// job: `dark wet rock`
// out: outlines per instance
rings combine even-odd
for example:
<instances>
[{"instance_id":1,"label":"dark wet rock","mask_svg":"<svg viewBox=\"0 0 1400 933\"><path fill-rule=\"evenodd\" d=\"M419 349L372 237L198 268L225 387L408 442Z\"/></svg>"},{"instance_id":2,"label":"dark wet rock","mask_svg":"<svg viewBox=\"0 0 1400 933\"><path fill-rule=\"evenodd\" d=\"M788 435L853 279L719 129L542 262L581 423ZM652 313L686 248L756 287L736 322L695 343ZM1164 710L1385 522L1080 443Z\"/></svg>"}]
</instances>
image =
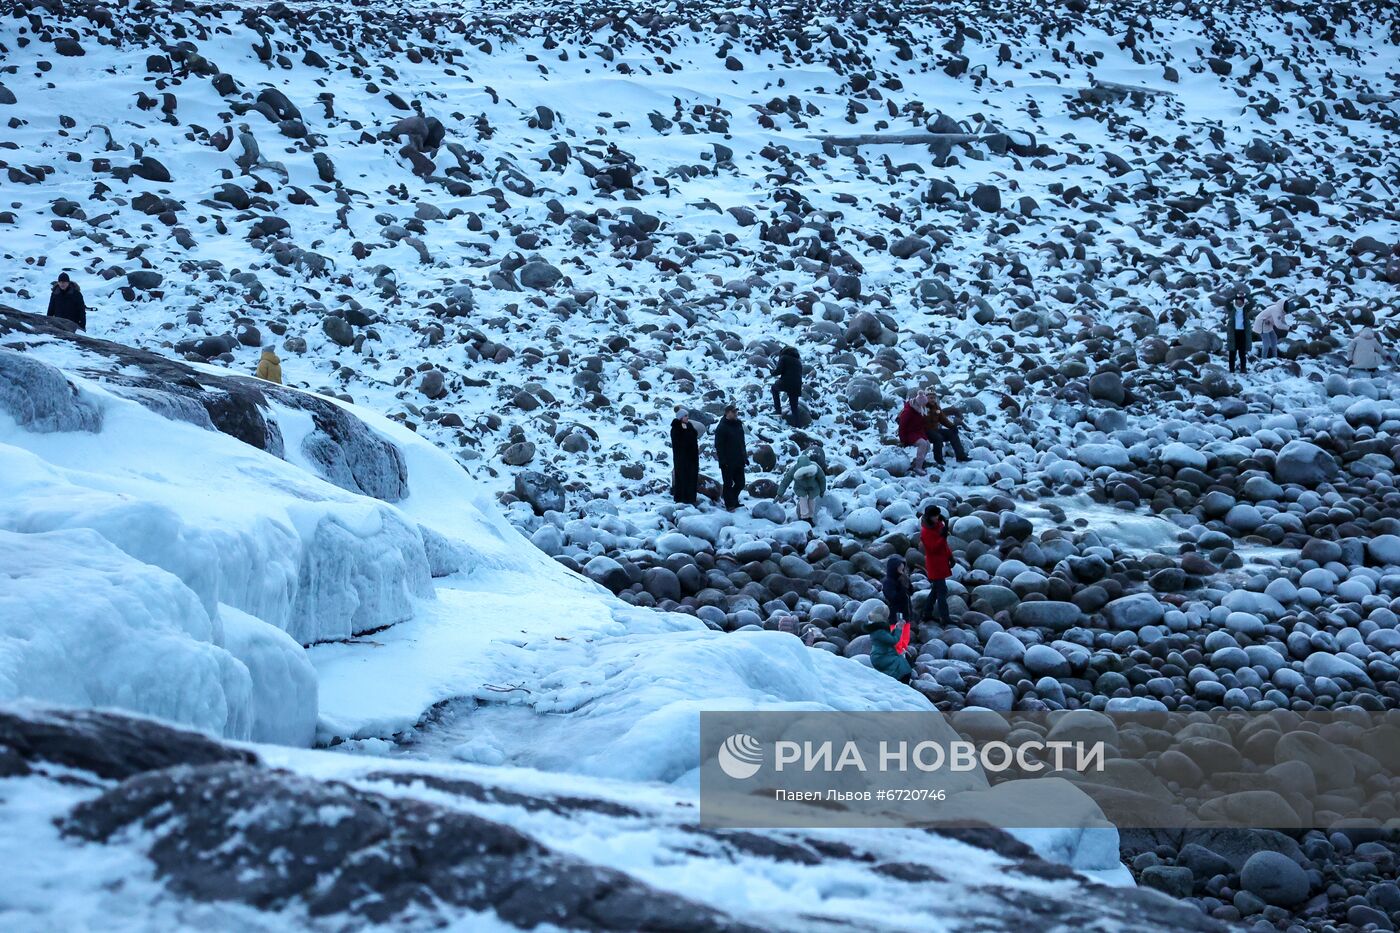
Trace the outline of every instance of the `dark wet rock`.
<instances>
[{"instance_id":1,"label":"dark wet rock","mask_svg":"<svg viewBox=\"0 0 1400 933\"><path fill-rule=\"evenodd\" d=\"M1172 897L1181 898L1190 896L1194 880L1190 868L1162 865L1153 865L1142 872L1141 881L1145 886L1162 892Z\"/></svg>"},{"instance_id":2,"label":"dark wet rock","mask_svg":"<svg viewBox=\"0 0 1400 933\"><path fill-rule=\"evenodd\" d=\"M1311 487L1330 480L1340 472L1335 460L1330 454L1310 442L1302 440L1292 440L1281 449L1274 465L1274 477L1282 483L1291 483Z\"/></svg>"},{"instance_id":3,"label":"dark wet rock","mask_svg":"<svg viewBox=\"0 0 1400 933\"><path fill-rule=\"evenodd\" d=\"M514 828L457 809L365 792L348 786L240 764L212 764L137 775L76 809L62 827L65 834L100 843L137 833L162 882L177 893L200 901L244 903L267 912L296 908L313 917L344 916L382 924L408 913L437 912L458 919L462 910L488 912L521 929L545 925L599 929L646 929L747 930L708 908L652 889L622 873L549 849ZM295 834L285 831L289 820L297 826Z\"/></svg>"},{"instance_id":4,"label":"dark wet rock","mask_svg":"<svg viewBox=\"0 0 1400 933\"><path fill-rule=\"evenodd\" d=\"M128 281L133 288L145 291L153 290L160 287L164 279L161 274L150 270L137 270L127 274Z\"/></svg>"},{"instance_id":5,"label":"dark wet rock","mask_svg":"<svg viewBox=\"0 0 1400 933\"><path fill-rule=\"evenodd\" d=\"M564 511L566 502L563 483L555 477L536 471L528 470L516 474L514 485L515 494L520 500L529 504L537 515L542 515L547 511Z\"/></svg>"},{"instance_id":6,"label":"dark wet rock","mask_svg":"<svg viewBox=\"0 0 1400 933\"><path fill-rule=\"evenodd\" d=\"M342 317L331 315L324 318L322 322L322 328L328 338L341 347L350 347L354 342L355 338L353 330L349 322Z\"/></svg>"},{"instance_id":7,"label":"dark wet rock","mask_svg":"<svg viewBox=\"0 0 1400 933\"><path fill-rule=\"evenodd\" d=\"M1308 898L1310 886L1306 873L1295 861L1280 853L1265 851L1252 855L1244 865L1240 873L1240 882L1243 889L1263 899L1266 903L1290 907Z\"/></svg>"},{"instance_id":8,"label":"dark wet rock","mask_svg":"<svg viewBox=\"0 0 1400 933\"><path fill-rule=\"evenodd\" d=\"M150 720L97 709L37 708L0 709L0 750L12 756L25 770L11 773L28 773L31 763L41 762L117 782L142 773L179 765L198 766L220 763L251 764L258 760L251 752L226 746L197 732L176 728Z\"/></svg>"},{"instance_id":9,"label":"dark wet rock","mask_svg":"<svg viewBox=\"0 0 1400 933\"><path fill-rule=\"evenodd\" d=\"M1109 370L1097 372L1089 381L1089 391L1092 398L1116 405L1124 404L1126 397L1121 375L1117 372Z\"/></svg>"},{"instance_id":10,"label":"dark wet rock","mask_svg":"<svg viewBox=\"0 0 1400 933\"><path fill-rule=\"evenodd\" d=\"M430 399L439 399L446 395L445 376L440 370L431 369L423 374L418 387L419 392Z\"/></svg>"},{"instance_id":11,"label":"dark wet rock","mask_svg":"<svg viewBox=\"0 0 1400 933\"><path fill-rule=\"evenodd\" d=\"M563 277L562 272L548 262L541 260L532 260L521 267L518 274L520 282L525 287L536 289L548 289L559 283Z\"/></svg>"},{"instance_id":12,"label":"dark wet rock","mask_svg":"<svg viewBox=\"0 0 1400 933\"><path fill-rule=\"evenodd\" d=\"M535 453L535 445L528 441L520 441L508 446L502 455L502 461L511 466L522 466L533 460Z\"/></svg>"}]
</instances>

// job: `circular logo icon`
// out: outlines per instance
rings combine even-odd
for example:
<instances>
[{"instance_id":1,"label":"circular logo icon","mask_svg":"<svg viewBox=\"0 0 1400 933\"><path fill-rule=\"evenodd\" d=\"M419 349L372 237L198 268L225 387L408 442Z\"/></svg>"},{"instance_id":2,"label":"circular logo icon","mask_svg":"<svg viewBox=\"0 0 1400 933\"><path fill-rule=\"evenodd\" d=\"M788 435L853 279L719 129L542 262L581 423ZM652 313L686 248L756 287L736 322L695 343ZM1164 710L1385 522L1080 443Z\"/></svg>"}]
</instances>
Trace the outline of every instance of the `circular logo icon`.
<instances>
[{"instance_id":1,"label":"circular logo icon","mask_svg":"<svg viewBox=\"0 0 1400 933\"><path fill-rule=\"evenodd\" d=\"M763 752L761 744L752 736L740 733L732 735L721 745L717 757L720 768L730 778L740 780L751 778L761 769L763 761Z\"/></svg>"}]
</instances>

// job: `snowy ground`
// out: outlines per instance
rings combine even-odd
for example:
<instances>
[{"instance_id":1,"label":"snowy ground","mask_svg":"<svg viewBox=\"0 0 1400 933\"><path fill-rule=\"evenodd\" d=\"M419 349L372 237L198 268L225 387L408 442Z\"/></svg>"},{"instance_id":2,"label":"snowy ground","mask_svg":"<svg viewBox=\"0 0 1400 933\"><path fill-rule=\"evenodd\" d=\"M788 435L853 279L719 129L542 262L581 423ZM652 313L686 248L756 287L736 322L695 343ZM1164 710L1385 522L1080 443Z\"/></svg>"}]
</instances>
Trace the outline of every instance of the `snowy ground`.
<instances>
[{"instance_id":1,"label":"snowy ground","mask_svg":"<svg viewBox=\"0 0 1400 933\"><path fill-rule=\"evenodd\" d=\"M1400 698L1400 502L1394 494L1400 389L1390 372L1349 380L1341 351L1362 323L1397 341L1397 38L1385 4L1170 5L954 3L915 10L785 7L244 3L173 7L4 0L0 24L0 305L42 313L55 273L68 269L88 297L90 333L191 363L180 369L26 332L22 316L0 308L0 566L21 568L0 589L0 699L121 707L235 738L393 754L386 762L287 753L287 764L318 776L464 759L514 782L627 782L625 795L687 795L694 716L702 708L915 709L982 702L1036 709L1134 703L1193 708L1393 707ZM932 498L954 514L956 626L923 645L914 690L869 671L858 639L885 554L919 564L915 511ZM708 425L730 399L744 408L752 463L742 512L676 509L667 501L666 421L679 403ZM971 461L916 480L886 439L904 389L930 385L967 411ZM1238 286L1258 298L1297 297L1285 357L1236 380L1221 366L1221 299ZM1336 923L1391 902L1348 874L1352 845L1311 839L1309 924ZM832 485L816 529L789 521L771 486L798 448L819 445ZM799 347L808 368L801 430L768 413L767 359L781 342ZM1066 833L1036 843L1042 855L1123 875L1112 845ZM1193 878L1201 915L1287 925L1283 918ZM78 798L49 782L4 804L35 828ZM287 382L316 396L244 386L263 344L276 346ZM886 888L836 886L837 915L872 923ZM559 510L518 502L523 471L541 471L566 494ZM161 924L210 925L201 907L167 903L131 875ZM789 611L823 629L817 651L770 630ZM42 922L82 926L107 903L100 894ZM969 137L914 146L856 137L931 131ZM686 860L665 854L646 877L673 891ZM1147 618L1107 610L1122 593L1152 593ZM1044 673L1023 667L1019 651L1044 644L1060 655ZM890 924L927 926L941 893L920 902ZM1064 620L1053 628L1026 623L1047 597ZM755 899L790 880L749 870ZM1022 644L1006 658L986 651L999 634ZM621 598L564 569L586 567Z\"/></svg>"}]
</instances>

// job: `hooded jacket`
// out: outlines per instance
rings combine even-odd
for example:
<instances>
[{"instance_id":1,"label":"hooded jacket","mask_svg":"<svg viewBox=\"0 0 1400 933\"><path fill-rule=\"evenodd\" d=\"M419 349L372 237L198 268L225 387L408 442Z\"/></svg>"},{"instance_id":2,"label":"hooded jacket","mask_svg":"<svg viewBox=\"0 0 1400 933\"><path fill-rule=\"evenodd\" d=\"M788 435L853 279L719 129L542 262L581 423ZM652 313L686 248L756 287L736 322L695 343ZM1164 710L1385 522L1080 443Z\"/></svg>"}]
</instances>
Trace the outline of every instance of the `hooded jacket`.
<instances>
[{"instance_id":1,"label":"hooded jacket","mask_svg":"<svg viewBox=\"0 0 1400 933\"><path fill-rule=\"evenodd\" d=\"M719 422L715 430L714 441L716 458L721 467L732 469L742 469L748 460L743 425L740 420L724 417Z\"/></svg>"},{"instance_id":2,"label":"hooded jacket","mask_svg":"<svg viewBox=\"0 0 1400 933\"><path fill-rule=\"evenodd\" d=\"M256 377L277 384L282 384L282 374L280 364L280 360L271 348L264 348L256 370Z\"/></svg>"},{"instance_id":3,"label":"hooded jacket","mask_svg":"<svg viewBox=\"0 0 1400 933\"><path fill-rule=\"evenodd\" d=\"M785 495L789 486L793 487L794 495L799 498L818 498L826 494L826 477L820 466L814 462L806 453L801 453L785 471L778 488L778 497Z\"/></svg>"},{"instance_id":4,"label":"hooded jacket","mask_svg":"<svg viewBox=\"0 0 1400 933\"><path fill-rule=\"evenodd\" d=\"M913 668L898 647L899 638L903 637L907 641L908 622L902 622L895 626L889 628L882 622L873 625L869 633L871 645L870 656L872 667L888 676L902 680Z\"/></svg>"},{"instance_id":5,"label":"hooded jacket","mask_svg":"<svg viewBox=\"0 0 1400 933\"><path fill-rule=\"evenodd\" d=\"M927 410L921 411L910 402L906 402L897 419L898 436L901 446L912 446L928 438Z\"/></svg>"},{"instance_id":6,"label":"hooded jacket","mask_svg":"<svg viewBox=\"0 0 1400 933\"><path fill-rule=\"evenodd\" d=\"M1288 327L1286 308L1286 302L1281 300L1271 305L1254 318L1253 327L1254 332L1261 334L1270 330L1280 334L1284 333Z\"/></svg>"},{"instance_id":7,"label":"hooded jacket","mask_svg":"<svg viewBox=\"0 0 1400 933\"><path fill-rule=\"evenodd\" d=\"M920 525L921 542L924 550L926 575L929 580L948 579L952 573L953 556L947 538L947 524L941 521L935 526L931 526L921 520Z\"/></svg>"},{"instance_id":8,"label":"hooded jacket","mask_svg":"<svg viewBox=\"0 0 1400 933\"><path fill-rule=\"evenodd\" d=\"M774 372L778 389L800 395L802 382L803 368L798 351L792 347L785 347L779 354L774 367Z\"/></svg>"},{"instance_id":9,"label":"hooded jacket","mask_svg":"<svg viewBox=\"0 0 1400 933\"><path fill-rule=\"evenodd\" d=\"M1381 345L1378 336L1371 327L1363 327L1353 338L1350 351L1350 365L1355 368L1362 369L1376 369L1381 365L1382 359Z\"/></svg>"},{"instance_id":10,"label":"hooded jacket","mask_svg":"<svg viewBox=\"0 0 1400 933\"><path fill-rule=\"evenodd\" d=\"M47 315L64 319L73 322L79 329L86 330L86 304L78 283L69 281L67 289L60 289L56 281L52 287Z\"/></svg>"},{"instance_id":11,"label":"hooded jacket","mask_svg":"<svg viewBox=\"0 0 1400 933\"><path fill-rule=\"evenodd\" d=\"M908 586L900 572L905 559L894 554L886 560L886 571L883 583L883 594L890 613L890 618L892 623L908 618L911 614L910 594ZM907 645L908 638L906 633L903 644Z\"/></svg>"}]
</instances>

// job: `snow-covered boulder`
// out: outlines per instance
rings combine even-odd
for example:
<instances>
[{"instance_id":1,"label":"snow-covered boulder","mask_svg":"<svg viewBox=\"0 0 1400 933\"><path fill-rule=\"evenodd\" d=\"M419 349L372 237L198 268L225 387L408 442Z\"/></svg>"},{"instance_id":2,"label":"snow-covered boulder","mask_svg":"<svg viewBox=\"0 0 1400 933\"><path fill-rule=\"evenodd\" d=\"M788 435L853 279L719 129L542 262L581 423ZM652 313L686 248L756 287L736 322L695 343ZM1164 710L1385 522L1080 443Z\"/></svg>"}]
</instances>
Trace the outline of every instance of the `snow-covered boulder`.
<instances>
[{"instance_id":1,"label":"snow-covered boulder","mask_svg":"<svg viewBox=\"0 0 1400 933\"><path fill-rule=\"evenodd\" d=\"M1075 455L1080 463L1087 467L1094 468L1102 466L1108 466L1116 468L1123 468L1128 466L1130 461L1127 449L1120 444L1095 443L1081 445L1075 448Z\"/></svg>"},{"instance_id":2,"label":"snow-covered boulder","mask_svg":"<svg viewBox=\"0 0 1400 933\"><path fill-rule=\"evenodd\" d=\"M1161 603L1150 593L1138 593L1113 600L1103 607L1102 614L1112 628L1123 630L1137 630L1146 625L1154 625L1162 621L1165 611Z\"/></svg>"},{"instance_id":3,"label":"snow-covered boulder","mask_svg":"<svg viewBox=\"0 0 1400 933\"><path fill-rule=\"evenodd\" d=\"M129 556L91 529L22 534L0 530L0 566L5 568L0 584L0 702L25 698L76 706L117 707L177 722L230 738L247 739L253 736L253 681L248 668L223 647L224 633L217 617L211 617L194 593L174 575Z\"/></svg>"},{"instance_id":4,"label":"snow-covered boulder","mask_svg":"<svg viewBox=\"0 0 1400 933\"><path fill-rule=\"evenodd\" d=\"M37 432L70 431L98 431L101 426L101 410L81 396L60 370L35 358L0 348L0 411L9 415L20 427Z\"/></svg>"},{"instance_id":5,"label":"snow-covered boulder","mask_svg":"<svg viewBox=\"0 0 1400 933\"><path fill-rule=\"evenodd\" d=\"M1288 442L1280 451L1274 465L1274 477L1280 482L1312 487L1332 479L1339 471L1336 461L1330 454L1310 442L1298 440Z\"/></svg>"},{"instance_id":6,"label":"snow-covered boulder","mask_svg":"<svg viewBox=\"0 0 1400 933\"><path fill-rule=\"evenodd\" d=\"M1184 443L1174 442L1164 445L1159 451L1158 457L1163 463L1178 468L1189 467L1204 471L1208 464L1208 458L1199 451Z\"/></svg>"},{"instance_id":7,"label":"snow-covered boulder","mask_svg":"<svg viewBox=\"0 0 1400 933\"><path fill-rule=\"evenodd\" d=\"M303 747L310 746L315 739L318 714L318 686L316 674L303 648L285 632L263 621L227 605L221 605L219 615L223 631L225 649L247 668L252 683L251 701L252 719L248 735L253 741Z\"/></svg>"}]
</instances>

